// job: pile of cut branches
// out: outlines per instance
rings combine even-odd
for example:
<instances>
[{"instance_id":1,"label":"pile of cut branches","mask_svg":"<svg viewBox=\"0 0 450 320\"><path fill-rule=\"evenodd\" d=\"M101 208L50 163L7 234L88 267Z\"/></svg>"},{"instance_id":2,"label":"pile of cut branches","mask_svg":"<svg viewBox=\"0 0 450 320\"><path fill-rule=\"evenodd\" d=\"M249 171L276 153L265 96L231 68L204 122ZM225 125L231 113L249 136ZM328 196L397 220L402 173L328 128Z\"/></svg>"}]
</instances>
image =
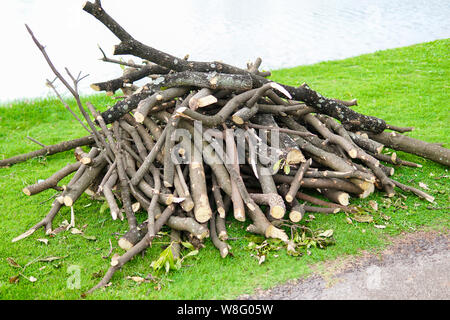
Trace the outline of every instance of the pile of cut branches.
<instances>
[{"instance_id":1,"label":"pile of cut branches","mask_svg":"<svg viewBox=\"0 0 450 320\"><path fill-rule=\"evenodd\" d=\"M13 241L23 239L42 227L48 235L53 232L52 221L63 206L72 207L83 193L103 196L109 207L112 219L127 220L130 230L119 239L119 246L126 252L112 257L110 267L102 280L88 292L107 285L116 271L150 245L164 225L170 229L172 243L203 241L209 237L224 259L230 253L225 219L250 221L246 231L283 241L288 248L296 245L283 229L285 222L298 223L308 212L332 214L342 211L351 212L350 197L365 198L377 189L392 198L396 187L433 202L432 196L414 187L405 185L393 179L394 168L384 164L420 167L421 165L399 159L394 152L389 155L382 153L384 146L421 156L446 165L450 165L450 149L410 138L401 134L412 129L393 126L378 118L361 114L351 108L356 102L326 98L305 84L296 88L269 80L270 71L259 71L261 59L247 65L245 70L219 62L198 62L172 56L141 43L124 30L101 6L100 1L86 2L83 9L109 28L121 41L114 49L114 55L132 55L143 60L142 64L103 57L104 61L125 65L124 74L118 78L90 85L94 89L112 95L121 88L123 94L115 104L101 113L90 103L86 104L89 114L81 102L77 88L82 75L75 77L65 69L74 84L69 83L55 68L41 45L27 26L28 31L56 76L74 96L85 121L78 120L89 133L86 137L43 148L31 153L0 161L0 166L6 166L34 157L74 149L76 160L50 177L22 189L26 195L33 195L51 188L61 191L46 217ZM75 171L69 183L61 187L58 182ZM133 83L147 76L150 82L140 87ZM146 214L147 219L140 225L135 218L139 214ZM179 257L179 245L170 247L175 258ZM76 115L58 94L67 109ZM49 86L56 90L52 82L48 81Z\"/></svg>"}]
</instances>

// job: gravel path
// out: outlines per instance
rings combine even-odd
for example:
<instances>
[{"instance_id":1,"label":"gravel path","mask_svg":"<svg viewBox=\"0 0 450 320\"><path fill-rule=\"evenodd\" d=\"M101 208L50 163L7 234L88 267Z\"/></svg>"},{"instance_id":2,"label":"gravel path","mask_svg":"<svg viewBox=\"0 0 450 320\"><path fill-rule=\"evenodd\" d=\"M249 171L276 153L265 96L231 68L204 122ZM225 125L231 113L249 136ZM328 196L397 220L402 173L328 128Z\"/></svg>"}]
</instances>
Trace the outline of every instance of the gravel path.
<instances>
[{"instance_id":1,"label":"gravel path","mask_svg":"<svg viewBox=\"0 0 450 320\"><path fill-rule=\"evenodd\" d=\"M394 238L393 244L379 254L366 253L359 257L352 257L325 263L312 268L317 270L312 276L275 287L265 291L257 291L255 295L249 296L241 296L240 299L296 300L309 299L319 300L326 299L331 300L354 299L358 300L389 299L435 299L446 300L450 298L450 258L448 234L433 232L417 232Z\"/></svg>"}]
</instances>

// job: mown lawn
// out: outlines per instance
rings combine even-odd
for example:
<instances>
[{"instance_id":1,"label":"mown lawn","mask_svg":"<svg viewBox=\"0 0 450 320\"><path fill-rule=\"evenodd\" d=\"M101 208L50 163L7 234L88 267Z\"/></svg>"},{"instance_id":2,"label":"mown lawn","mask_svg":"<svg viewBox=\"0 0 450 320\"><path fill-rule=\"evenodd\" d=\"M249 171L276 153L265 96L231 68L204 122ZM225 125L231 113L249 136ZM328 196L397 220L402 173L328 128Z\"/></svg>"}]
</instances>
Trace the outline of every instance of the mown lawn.
<instances>
[{"instance_id":1,"label":"mown lawn","mask_svg":"<svg viewBox=\"0 0 450 320\"><path fill-rule=\"evenodd\" d=\"M154 283L135 283L126 276L146 276L153 271L149 264L158 257L168 238L161 238L146 253L127 264L114 276L112 285L93 294L87 299L232 299L243 293L251 293L256 288L267 288L284 281L310 274L312 264L346 255L354 255L363 250L379 250L387 244L387 236L414 231L424 226L440 229L446 233L449 225L450 188L448 168L424 159L398 152L399 157L422 164L423 168L396 168L395 178L402 182L418 187L419 182L425 183L436 198L434 205L402 191L389 202L379 192L362 201L353 199L352 203L366 206L369 200L377 201L380 207L372 223L347 222L345 212L327 216L316 214L313 221L305 224L312 228L333 229L336 245L323 249L311 249L311 254L292 258L283 251L272 253L261 266L246 248L250 240L245 230L246 224L231 222L228 233L236 240L230 241L234 256L222 259L208 238L197 256L186 261L182 269L163 276L159 286ZM42 203L56 193L52 189L29 198L21 192L23 187L46 177L73 160L72 151L35 159L0 170L0 299L80 299L80 294L99 282L98 274L107 270L110 260L101 258L108 253L110 238L115 248L113 253L123 253L117 246L118 233L127 231L127 222L112 221L108 211L100 212L101 202L93 201L85 194L74 206L77 228L85 227L85 234L97 240L91 240L67 232L51 237L45 236L42 229L28 238L12 244L10 240L25 231L47 214L52 200ZM313 65L273 71L272 79L291 85L299 85L304 82L325 96L343 99L358 98L358 106L353 108L363 113L383 118L389 123L401 126L413 126L417 128L409 136L432 142L443 142L446 147L450 147L450 110L449 106L450 70L450 40L446 39L392 50L387 50L338 61L323 62ZM28 135L47 145L83 136L84 131L58 101L43 99L10 103L0 106L0 159L37 149L37 145L26 139ZM33 276L38 280L32 283L22 276L18 283L10 283L10 278L19 274L20 270L10 265L6 258L11 258L22 267L37 258L65 257L51 262L34 262L20 273L28 277ZM99 95L84 98L103 110L115 102L111 98ZM73 267L80 269L81 289L71 289L68 283L73 275ZM64 220L70 220L70 208L63 208L53 223L55 228ZM141 213L138 218L141 222L147 216ZM374 225L385 225L386 229L378 229ZM43 238L48 240L48 245L38 240Z\"/></svg>"}]
</instances>

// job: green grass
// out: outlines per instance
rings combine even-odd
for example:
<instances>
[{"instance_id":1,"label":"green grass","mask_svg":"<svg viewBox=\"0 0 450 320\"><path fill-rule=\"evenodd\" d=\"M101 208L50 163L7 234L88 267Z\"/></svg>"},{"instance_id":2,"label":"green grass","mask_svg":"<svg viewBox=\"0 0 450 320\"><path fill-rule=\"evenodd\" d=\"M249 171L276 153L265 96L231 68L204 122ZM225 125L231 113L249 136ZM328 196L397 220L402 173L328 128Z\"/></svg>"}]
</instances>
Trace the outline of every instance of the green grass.
<instances>
[{"instance_id":1,"label":"green grass","mask_svg":"<svg viewBox=\"0 0 450 320\"><path fill-rule=\"evenodd\" d=\"M156 290L153 283L137 284L125 277L137 275L145 276L151 272L150 263L159 256L163 244L155 243L143 257L139 256L116 273L110 287L96 292L88 299L231 299L243 293L252 293L255 288L267 288L290 279L306 276L311 273L311 265L343 256L357 254L362 250L379 250L388 244L387 237L428 227L447 230L449 225L448 209L429 210L430 203L400 191L407 199L397 196L392 201L403 201L402 207L397 205L383 206L385 199L379 192L362 201L352 200L365 206L370 199L380 204L380 212L392 218L388 222L375 213L376 224L386 224L386 229L376 229L375 224L359 223L347 224L344 213L327 216L316 214L316 219L307 225L313 228L333 229L337 245L323 249L311 249L311 255L293 258L280 251L277 257L270 255L265 263L259 265L246 249L248 242L245 224L232 222L229 228L229 235L238 239L230 242L234 256L222 260L208 238L196 259L187 260L183 268L166 276L161 290ZM110 261L101 257L109 252L109 238L116 247L117 233L127 231L127 222L111 220L108 212L99 213L101 204L85 195L74 205L77 227L86 225L85 234L97 237L95 242L67 232L48 238L40 229L28 238L12 244L11 239L25 231L46 215L50 207L51 201L40 204L55 193L50 190L31 197L25 196L20 190L25 186L47 177L73 159L71 151L0 169L0 299L79 299L81 293L96 284L98 280L93 274L107 270ZM380 117L395 125L417 127L409 136L432 142L443 142L449 147L449 120L450 39L383 51L338 61L330 61L312 65L274 71L271 79L293 85L299 85L304 82L326 96L342 99L357 98L359 106L353 108L363 113ZM57 101L44 99L24 102L16 102L0 107L0 159L37 149L36 145L24 138L30 136L46 144L50 144L84 135L83 129ZM395 179L417 187L420 181L427 184L436 200L434 207L444 208L449 206L448 168L418 157L398 152L401 158L423 164L423 168L396 168ZM18 274L18 270L7 263L6 258L11 257L22 266L40 256L68 256L61 260L50 262L37 262L28 266L23 274L37 278L33 284L22 277L18 283L9 283L9 278ZM80 266L81 289L74 290L67 288L68 268L73 265ZM113 103L112 99L98 95L85 98L102 110ZM70 210L64 207L54 222L54 228L64 220L70 220ZM48 245L37 241L38 237L49 239ZM140 214L137 219L144 220L146 214ZM115 253L122 253L116 248Z\"/></svg>"}]
</instances>

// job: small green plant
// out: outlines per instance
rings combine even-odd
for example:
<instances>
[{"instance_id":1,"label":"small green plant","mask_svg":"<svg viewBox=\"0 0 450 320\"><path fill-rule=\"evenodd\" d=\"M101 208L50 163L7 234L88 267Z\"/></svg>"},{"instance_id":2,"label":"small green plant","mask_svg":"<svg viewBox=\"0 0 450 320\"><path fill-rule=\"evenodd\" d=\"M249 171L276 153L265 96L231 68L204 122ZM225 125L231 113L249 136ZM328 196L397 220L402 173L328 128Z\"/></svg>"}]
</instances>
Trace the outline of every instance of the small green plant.
<instances>
[{"instance_id":1,"label":"small green plant","mask_svg":"<svg viewBox=\"0 0 450 320\"><path fill-rule=\"evenodd\" d=\"M278 172L281 169L283 169L285 174L288 175L290 172L290 167L288 163L287 164L286 159L282 159L284 158L280 159L274 164L272 168L274 174Z\"/></svg>"},{"instance_id":2,"label":"small green plant","mask_svg":"<svg viewBox=\"0 0 450 320\"><path fill-rule=\"evenodd\" d=\"M334 245L336 241L333 236L334 232L332 229L324 230L319 229L314 231L308 227L291 223L287 220L283 220L283 226L291 228L291 237L289 241L285 242L278 239L266 239L262 237L256 236L247 237L250 241L246 249L252 251L251 256L253 256L257 259L259 264L265 262L268 255L280 250L280 249L285 248L288 255L295 256L302 256L304 253L311 254L310 247L323 249L330 245Z\"/></svg>"},{"instance_id":3,"label":"small green plant","mask_svg":"<svg viewBox=\"0 0 450 320\"><path fill-rule=\"evenodd\" d=\"M150 266L152 267L154 271L159 272L164 268L166 275L171 270L177 270L181 269L183 261L187 258L194 256L198 254L198 250L194 249L193 245L188 242L178 242L172 241L161 253L158 259L153 261ZM181 243L182 246L190 250L188 253L181 258L175 259L173 255L174 245L176 243Z\"/></svg>"}]
</instances>

